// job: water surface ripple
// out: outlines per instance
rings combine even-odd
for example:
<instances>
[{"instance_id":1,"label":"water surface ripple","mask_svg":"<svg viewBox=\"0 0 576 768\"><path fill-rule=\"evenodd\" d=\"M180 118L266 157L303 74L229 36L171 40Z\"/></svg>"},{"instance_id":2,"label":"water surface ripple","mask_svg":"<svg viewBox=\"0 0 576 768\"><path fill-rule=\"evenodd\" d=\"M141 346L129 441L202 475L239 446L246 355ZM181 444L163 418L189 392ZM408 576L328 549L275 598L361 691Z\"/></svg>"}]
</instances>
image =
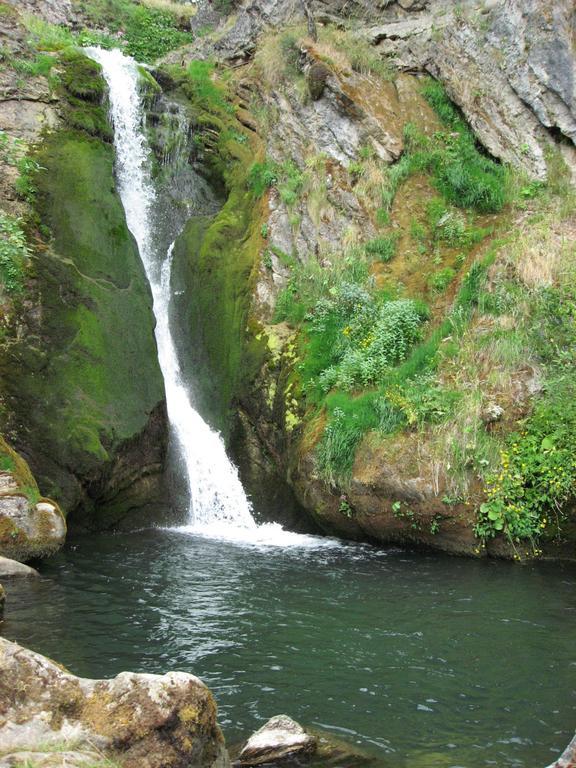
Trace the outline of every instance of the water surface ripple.
<instances>
[{"instance_id":1,"label":"water surface ripple","mask_svg":"<svg viewBox=\"0 0 576 768\"><path fill-rule=\"evenodd\" d=\"M286 712L306 724L316 725L365 748L390 766L546 766L569 741L576 723L575 587L576 573L572 566L537 564L523 567L501 562L479 562L342 545L281 548L240 546L174 531L149 531L136 534L80 538L46 566L41 581L8 584L8 612L2 633L66 664L76 674L94 677L111 676L125 669L161 673L174 668L192 672L204 679L217 696L221 722L229 741L240 739L273 714Z\"/></svg>"}]
</instances>

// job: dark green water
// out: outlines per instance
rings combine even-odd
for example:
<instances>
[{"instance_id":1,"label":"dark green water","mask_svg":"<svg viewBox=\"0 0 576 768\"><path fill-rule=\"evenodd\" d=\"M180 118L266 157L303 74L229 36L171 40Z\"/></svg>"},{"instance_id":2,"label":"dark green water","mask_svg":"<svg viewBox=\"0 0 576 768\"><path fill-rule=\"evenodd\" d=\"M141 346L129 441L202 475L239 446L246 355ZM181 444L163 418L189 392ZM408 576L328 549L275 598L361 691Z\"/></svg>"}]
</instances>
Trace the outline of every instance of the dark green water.
<instances>
[{"instance_id":1,"label":"dark green water","mask_svg":"<svg viewBox=\"0 0 576 768\"><path fill-rule=\"evenodd\" d=\"M500 562L479 562L359 547L260 549L200 539L173 532L151 531L133 535L81 538L45 567L41 581L9 583L9 605L2 633L64 663L76 674L96 677L111 676L124 669L157 673L179 668L202 676L217 696L222 726L230 742L245 736L270 716L285 712L304 723L317 725L374 753L388 766L546 766L567 745L576 724L576 571L570 566L539 564L524 567Z\"/></svg>"}]
</instances>

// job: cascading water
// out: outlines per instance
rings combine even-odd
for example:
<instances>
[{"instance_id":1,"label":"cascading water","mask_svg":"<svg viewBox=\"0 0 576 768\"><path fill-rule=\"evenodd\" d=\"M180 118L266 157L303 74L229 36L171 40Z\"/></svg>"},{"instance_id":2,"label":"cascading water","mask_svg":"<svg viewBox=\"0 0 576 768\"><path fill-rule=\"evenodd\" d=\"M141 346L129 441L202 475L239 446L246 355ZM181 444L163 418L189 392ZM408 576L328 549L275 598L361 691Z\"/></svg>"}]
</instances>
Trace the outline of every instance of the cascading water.
<instances>
[{"instance_id":1,"label":"cascading water","mask_svg":"<svg viewBox=\"0 0 576 768\"><path fill-rule=\"evenodd\" d=\"M118 188L125 211L127 224L136 241L152 292L159 360L164 379L169 422L185 467L190 495L189 525L181 530L218 537L259 543L304 545L322 540L283 531L277 524L258 526L252 517L251 508L235 468L227 456L221 436L212 430L193 407L184 381L169 321L171 293L170 282L174 242L168 248L163 238L157 236L154 221L157 197L151 174L152 153L144 132L144 111L139 89L139 72L137 63L117 50L106 51L98 48L87 48L85 53L100 64L109 89L110 115L113 124Z\"/></svg>"},{"instance_id":2,"label":"cascading water","mask_svg":"<svg viewBox=\"0 0 576 768\"><path fill-rule=\"evenodd\" d=\"M135 237L152 292L160 367L164 377L169 421L183 457L190 493L190 518L193 523L203 525L223 522L246 528L256 528L247 499L235 468L229 460L219 434L213 431L193 408L182 378L176 350L169 323L170 283L173 243L167 253L160 253L154 237L153 218L156 195L151 176L152 155L143 130L143 108L138 86L140 74L136 63L117 50L106 51L94 48L88 50L89 55L100 64L109 88L110 113L114 129L118 186L129 229Z\"/></svg>"}]
</instances>

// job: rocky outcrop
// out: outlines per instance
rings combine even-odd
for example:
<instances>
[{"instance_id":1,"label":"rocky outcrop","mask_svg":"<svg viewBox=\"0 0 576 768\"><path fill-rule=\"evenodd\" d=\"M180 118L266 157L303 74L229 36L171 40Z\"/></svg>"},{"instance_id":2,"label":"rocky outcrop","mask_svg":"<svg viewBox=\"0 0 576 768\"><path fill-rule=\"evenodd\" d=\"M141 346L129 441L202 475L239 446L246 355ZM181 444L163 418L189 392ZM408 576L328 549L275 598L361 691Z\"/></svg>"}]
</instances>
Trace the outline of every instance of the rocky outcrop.
<instances>
[{"instance_id":1,"label":"rocky outcrop","mask_svg":"<svg viewBox=\"0 0 576 768\"><path fill-rule=\"evenodd\" d=\"M58 505L50 500L41 498L36 482L26 462L0 438L0 454L4 468L0 473L0 556L0 571L5 575L11 575L11 569L6 567L12 560L5 561L6 558L22 561L46 557L56 552L64 544L66 533L66 522ZM33 570L20 565L19 571ZM19 562L12 565L19 566Z\"/></svg>"},{"instance_id":2,"label":"rocky outcrop","mask_svg":"<svg viewBox=\"0 0 576 768\"><path fill-rule=\"evenodd\" d=\"M569 142L563 150L569 163L576 169L576 100L574 84L576 73L573 36L575 10L570 0L558 3L551 0L476 2L457 4L440 0L389 2L321 0L313 5L318 20L345 25L347 17L360 17L366 26L359 36L370 41L385 59L389 57L400 70L428 72L443 82L452 98L461 108L479 139L494 156L523 168L531 175L543 180L547 172L545 148L553 143L550 135L563 135ZM234 62L245 61L255 53L258 37L266 28L300 21L299 7L276 0L250 0L243 4L234 20L192 48L189 55L211 57Z\"/></svg>"},{"instance_id":3,"label":"rocky outcrop","mask_svg":"<svg viewBox=\"0 0 576 768\"><path fill-rule=\"evenodd\" d=\"M181 672L171 672L163 676L125 672L110 680L89 680L76 677L51 660L0 638L0 765L6 768L26 763L38 767L79 765L107 760L126 768L226 768L229 762L216 718L216 707L211 692L197 677Z\"/></svg>"},{"instance_id":4,"label":"rocky outcrop","mask_svg":"<svg viewBox=\"0 0 576 768\"><path fill-rule=\"evenodd\" d=\"M6 0L7 3L21 12L34 15L51 24L68 24L73 20L75 15L72 0Z\"/></svg>"},{"instance_id":5,"label":"rocky outcrop","mask_svg":"<svg viewBox=\"0 0 576 768\"><path fill-rule=\"evenodd\" d=\"M392 56L401 68L425 70L444 83L451 97L460 107L481 142L494 156L523 168L538 179L546 178L546 147L551 145L549 130L564 136L573 146L565 151L568 161L576 168L575 140L576 108L574 85L576 70L573 42L574 8L568 0L558 3L548 1L473 3L456 7L438 0L432 0L422 12L368 29L367 36L385 56Z\"/></svg>"}]
</instances>

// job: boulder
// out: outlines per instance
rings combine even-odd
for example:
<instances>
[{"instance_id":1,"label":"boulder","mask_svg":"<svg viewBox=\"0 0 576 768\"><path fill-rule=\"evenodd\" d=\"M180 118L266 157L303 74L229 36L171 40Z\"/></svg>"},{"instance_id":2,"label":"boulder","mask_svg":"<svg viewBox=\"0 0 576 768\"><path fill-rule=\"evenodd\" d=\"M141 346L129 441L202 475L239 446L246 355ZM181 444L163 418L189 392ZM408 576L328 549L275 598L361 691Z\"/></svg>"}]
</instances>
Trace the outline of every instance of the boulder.
<instances>
[{"instance_id":1,"label":"boulder","mask_svg":"<svg viewBox=\"0 0 576 768\"><path fill-rule=\"evenodd\" d=\"M249 738L239 755L238 763L242 766L253 766L271 763L289 757L306 755L315 752L317 747L317 738L305 731L303 727L286 715L279 715L272 718Z\"/></svg>"},{"instance_id":2,"label":"boulder","mask_svg":"<svg viewBox=\"0 0 576 768\"><path fill-rule=\"evenodd\" d=\"M0 637L0 743L2 747L2 766L31 764L39 768L47 766L94 764L94 753L98 753L99 761L109 760L125 768L227 768L229 761L216 717L216 707L212 694L198 678L184 672L171 672L162 676L124 672L110 680L93 680L78 678L51 660ZM54 752L60 752L60 760L54 758Z\"/></svg>"},{"instance_id":3,"label":"boulder","mask_svg":"<svg viewBox=\"0 0 576 768\"><path fill-rule=\"evenodd\" d=\"M49 556L55 553L64 543L66 534L66 525L65 520L58 506L53 502L46 500L35 503L22 494L9 493L0 496L0 552L3 556L22 561Z\"/></svg>"},{"instance_id":4,"label":"boulder","mask_svg":"<svg viewBox=\"0 0 576 768\"><path fill-rule=\"evenodd\" d=\"M56 503L48 499L42 499L35 479L26 461L0 437L0 524L0 562L8 558L21 561L45 557L53 554L64 544L66 533L66 522L60 509ZM16 564L8 567L4 562L4 570L14 571ZM2 565L0 567L0 575L3 575Z\"/></svg>"},{"instance_id":5,"label":"boulder","mask_svg":"<svg viewBox=\"0 0 576 768\"><path fill-rule=\"evenodd\" d=\"M37 577L39 574L35 569L14 560L0 556L0 577L6 577L10 578L19 577Z\"/></svg>"}]
</instances>

